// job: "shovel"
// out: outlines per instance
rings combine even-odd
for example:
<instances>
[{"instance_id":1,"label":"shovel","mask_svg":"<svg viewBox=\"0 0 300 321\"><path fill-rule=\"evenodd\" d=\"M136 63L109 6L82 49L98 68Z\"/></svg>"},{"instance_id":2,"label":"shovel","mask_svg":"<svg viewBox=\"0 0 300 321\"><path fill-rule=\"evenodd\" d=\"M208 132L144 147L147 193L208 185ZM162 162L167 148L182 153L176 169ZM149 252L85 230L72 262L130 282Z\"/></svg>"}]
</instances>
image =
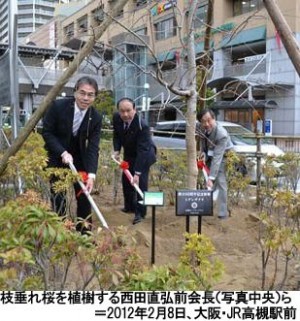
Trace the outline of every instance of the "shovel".
<instances>
[{"instance_id":1,"label":"shovel","mask_svg":"<svg viewBox=\"0 0 300 321\"><path fill-rule=\"evenodd\" d=\"M83 192L86 196L91 205L95 212L97 216L101 222L104 227L108 229L108 226L103 216L97 206L92 197L86 188L86 187L83 182L79 179L78 178L78 182ZM79 175L77 170L72 162L68 162L70 163L68 164L71 170L74 174Z\"/></svg>"},{"instance_id":2,"label":"shovel","mask_svg":"<svg viewBox=\"0 0 300 321\"><path fill-rule=\"evenodd\" d=\"M129 168L122 167L122 163L124 163L119 161L112 155L112 158L122 169L125 175L129 181L130 182L141 197L143 199L144 199L144 195L140 188L139 187L136 183L134 184L132 184L133 178L133 177L129 170L127 169Z\"/></svg>"}]
</instances>

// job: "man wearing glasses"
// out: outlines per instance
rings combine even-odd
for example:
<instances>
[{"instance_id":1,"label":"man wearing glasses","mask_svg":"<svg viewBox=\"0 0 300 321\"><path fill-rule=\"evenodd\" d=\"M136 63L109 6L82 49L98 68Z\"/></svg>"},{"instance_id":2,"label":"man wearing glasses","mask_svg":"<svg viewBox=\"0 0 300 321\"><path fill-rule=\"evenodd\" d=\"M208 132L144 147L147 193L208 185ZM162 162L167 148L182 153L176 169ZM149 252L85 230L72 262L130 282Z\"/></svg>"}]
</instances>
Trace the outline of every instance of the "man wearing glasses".
<instances>
[{"instance_id":1,"label":"man wearing glasses","mask_svg":"<svg viewBox=\"0 0 300 321\"><path fill-rule=\"evenodd\" d=\"M65 168L69 163L73 163L77 170L87 173L86 187L89 192L92 191L98 165L98 160L100 137L102 122L102 117L92 105L97 95L98 89L97 81L90 77L82 77L76 82L73 99L68 98L55 100L49 108L43 120L43 130L42 134L45 142L45 147L48 153L48 167ZM91 205L77 182L74 185L77 203L77 216L80 220L76 227L78 231L85 233L91 229ZM50 180L51 186L51 203L53 210L62 216L66 216L66 194L61 192L55 193L53 184L58 180L54 177Z\"/></svg>"},{"instance_id":2,"label":"man wearing glasses","mask_svg":"<svg viewBox=\"0 0 300 321\"><path fill-rule=\"evenodd\" d=\"M225 160L227 152L233 148L233 146L229 135L225 128L219 125L214 114L213 110L205 108L197 114L197 118L200 124L200 130L198 133L202 142L201 146L202 148L202 153L201 157L206 163L210 170L207 182L206 183L206 187L214 190L218 190L218 219L225 219L228 217L227 194L226 164Z\"/></svg>"}]
</instances>

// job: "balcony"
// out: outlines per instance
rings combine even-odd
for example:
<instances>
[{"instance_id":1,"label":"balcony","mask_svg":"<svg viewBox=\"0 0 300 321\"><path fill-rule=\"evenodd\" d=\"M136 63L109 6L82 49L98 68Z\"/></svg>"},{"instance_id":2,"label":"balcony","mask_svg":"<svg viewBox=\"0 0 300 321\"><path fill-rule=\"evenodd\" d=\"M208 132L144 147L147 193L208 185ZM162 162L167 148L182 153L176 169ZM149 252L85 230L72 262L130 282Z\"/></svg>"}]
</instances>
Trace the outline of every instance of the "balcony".
<instances>
[{"instance_id":1,"label":"balcony","mask_svg":"<svg viewBox=\"0 0 300 321\"><path fill-rule=\"evenodd\" d=\"M42 0L44 1L39 1L35 4L38 6L45 6L54 8L56 3L49 1ZM18 8L20 9L24 6L32 5L37 1L33 0L23 0L18 2Z\"/></svg>"},{"instance_id":2,"label":"balcony","mask_svg":"<svg viewBox=\"0 0 300 321\"><path fill-rule=\"evenodd\" d=\"M232 77L245 76L251 73L256 75L259 74L265 74L266 72L266 60L264 60L259 63L260 60L255 60L251 61L235 64L224 66L224 77Z\"/></svg>"},{"instance_id":3,"label":"balcony","mask_svg":"<svg viewBox=\"0 0 300 321\"><path fill-rule=\"evenodd\" d=\"M41 95L46 95L52 86L53 87L64 72L64 70L58 70L60 69L52 70L46 69L42 67L20 66L18 72L18 76L20 88L20 92L26 93L31 91L31 89L35 88L36 92ZM71 95L76 82L80 77L85 76L94 76L97 81L100 90L103 89L110 89L111 83L110 77L104 76L97 74L92 74L91 70L85 71L80 70L73 75L73 76L65 86L64 90L66 91L67 95Z\"/></svg>"},{"instance_id":4,"label":"balcony","mask_svg":"<svg viewBox=\"0 0 300 321\"><path fill-rule=\"evenodd\" d=\"M33 22L32 17L27 18L26 16L26 18L22 18L18 20L18 24L20 28L21 27L25 25L33 25ZM36 17L35 22L34 20L34 24L35 26L39 24L42 25L47 24L45 23L49 22L49 19L47 19L40 17Z\"/></svg>"},{"instance_id":5,"label":"balcony","mask_svg":"<svg viewBox=\"0 0 300 321\"><path fill-rule=\"evenodd\" d=\"M189 74L188 69L187 63L183 62L177 68L170 70L164 71L163 73L163 77L169 84L174 83L174 85L178 88L183 89L187 89L188 87L187 83ZM151 96L158 96L163 93L167 98L168 94L167 89L163 86L157 81L153 79L149 79L150 88ZM208 81L212 79L212 72L209 72L207 78Z\"/></svg>"},{"instance_id":6,"label":"balcony","mask_svg":"<svg viewBox=\"0 0 300 321\"><path fill-rule=\"evenodd\" d=\"M29 27L24 27L20 26L18 30L18 34L25 34L23 33L27 34L32 33L34 31L33 26Z\"/></svg>"}]
</instances>

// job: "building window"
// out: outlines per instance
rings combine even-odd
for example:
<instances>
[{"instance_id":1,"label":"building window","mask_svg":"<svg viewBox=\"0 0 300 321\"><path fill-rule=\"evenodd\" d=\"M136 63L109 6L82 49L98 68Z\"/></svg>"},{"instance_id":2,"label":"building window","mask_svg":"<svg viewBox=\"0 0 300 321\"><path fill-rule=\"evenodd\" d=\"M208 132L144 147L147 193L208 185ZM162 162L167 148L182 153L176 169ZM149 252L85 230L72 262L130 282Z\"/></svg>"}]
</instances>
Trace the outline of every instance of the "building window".
<instances>
[{"instance_id":1,"label":"building window","mask_svg":"<svg viewBox=\"0 0 300 321\"><path fill-rule=\"evenodd\" d=\"M92 12L94 21L95 21L96 26L97 25L103 22L104 18L104 7L102 4L102 6L97 8L97 9Z\"/></svg>"},{"instance_id":2,"label":"building window","mask_svg":"<svg viewBox=\"0 0 300 321\"><path fill-rule=\"evenodd\" d=\"M196 15L194 22L194 28L199 28L203 27L204 22L208 19L206 17L207 15L208 5L207 1L206 3L204 3L200 6L197 8Z\"/></svg>"},{"instance_id":3,"label":"building window","mask_svg":"<svg viewBox=\"0 0 300 321\"><path fill-rule=\"evenodd\" d=\"M263 8L263 1L261 0L233 0L233 16L237 16L243 14L256 10Z\"/></svg>"},{"instance_id":4,"label":"building window","mask_svg":"<svg viewBox=\"0 0 300 321\"><path fill-rule=\"evenodd\" d=\"M86 32L88 28L88 19L86 14L85 16L79 19L78 18L77 24L78 22L78 31L81 32Z\"/></svg>"},{"instance_id":5,"label":"building window","mask_svg":"<svg viewBox=\"0 0 300 321\"><path fill-rule=\"evenodd\" d=\"M264 41L258 41L260 42L255 42L251 44L246 45L242 45L231 48L227 50L229 56L231 56L231 63L235 65L236 64L243 64L250 61L254 63L258 63L258 62L266 53L266 42Z\"/></svg>"},{"instance_id":6,"label":"building window","mask_svg":"<svg viewBox=\"0 0 300 321\"><path fill-rule=\"evenodd\" d=\"M139 7L147 4L148 1L146 0L136 0L136 7Z\"/></svg>"},{"instance_id":7,"label":"building window","mask_svg":"<svg viewBox=\"0 0 300 321\"><path fill-rule=\"evenodd\" d=\"M156 40L161 40L176 36L177 32L176 25L176 21L174 17L171 18L166 20L164 20L159 22L154 25L155 28Z\"/></svg>"},{"instance_id":8,"label":"building window","mask_svg":"<svg viewBox=\"0 0 300 321\"><path fill-rule=\"evenodd\" d=\"M147 27L146 27L139 29L134 32L138 35L146 36L147 34Z\"/></svg>"},{"instance_id":9,"label":"building window","mask_svg":"<svg viewBox=\"0 0 300 321\"><path fill-rule=\"evenodd\" d=\"M71 23L71 24L65 27L64 29L64 33L67 38L72 38L74 35L74 23Z\"/></svg>"}]
</instances>

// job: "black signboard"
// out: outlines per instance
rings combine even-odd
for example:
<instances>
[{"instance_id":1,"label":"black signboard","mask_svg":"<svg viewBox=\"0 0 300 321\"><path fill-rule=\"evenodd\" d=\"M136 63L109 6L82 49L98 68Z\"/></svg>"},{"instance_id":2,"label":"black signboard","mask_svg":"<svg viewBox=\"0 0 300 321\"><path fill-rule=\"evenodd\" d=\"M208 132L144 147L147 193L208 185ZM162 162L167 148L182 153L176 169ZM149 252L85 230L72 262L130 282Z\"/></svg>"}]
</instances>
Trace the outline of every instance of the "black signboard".
<instances>
[{"instance_id":1,"label":"black signboard","mask_svg":"<svg viewBox=\"0 0 300 321\"><path fill-rule=\"evenodd\" d=\"M191 216L193 215L198 216L213 216L213 192L210 190L177 190L176 193L176 216Z\"/></svg>"}]
</instances>

